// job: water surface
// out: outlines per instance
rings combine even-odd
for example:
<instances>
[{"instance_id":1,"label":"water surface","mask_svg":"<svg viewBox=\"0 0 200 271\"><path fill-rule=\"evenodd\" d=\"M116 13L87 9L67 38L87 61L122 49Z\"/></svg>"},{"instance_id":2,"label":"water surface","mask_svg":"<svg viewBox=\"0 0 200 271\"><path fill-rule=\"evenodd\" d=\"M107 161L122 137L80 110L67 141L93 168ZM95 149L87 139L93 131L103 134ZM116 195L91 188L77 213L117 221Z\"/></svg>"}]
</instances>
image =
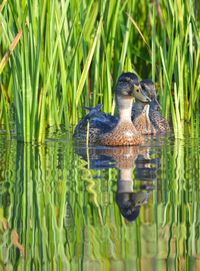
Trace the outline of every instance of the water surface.
<instances>
[{"instance_id":1,"label":"water surface","mask_svg":"<svg viewBox=\"0 0 200 271\"><path fill-rule=\"evenodd\" d=\"M53 139L48 139L45 145L22 144L13 139L8 141L2 133L0 139L0 236L1 240L0 251L0 270L141 270L150 271L171 270L199 270L200 258L200 137L187 135L184 139L176 139L172 136L148 138L143 146L122 148L104 148L92 146L88 148L82 145L76 144L63 135Z\"/></svg>"}]
</instances>

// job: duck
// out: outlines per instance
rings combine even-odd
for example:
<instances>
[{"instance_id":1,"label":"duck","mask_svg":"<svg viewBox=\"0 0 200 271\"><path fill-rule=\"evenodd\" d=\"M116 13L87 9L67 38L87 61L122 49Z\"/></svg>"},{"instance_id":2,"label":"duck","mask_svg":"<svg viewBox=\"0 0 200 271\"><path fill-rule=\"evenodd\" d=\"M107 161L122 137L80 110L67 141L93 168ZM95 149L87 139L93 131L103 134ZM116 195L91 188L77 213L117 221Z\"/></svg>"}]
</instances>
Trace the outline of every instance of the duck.
<instances>
[{"instance_id":1,"label":"duck","mask_svg":"<svg viewBox=\"0 0 200 271\"><path fill-rule=\"evenodd\" d=\"M160 114L161 107L158 101L157 102L157 97L155 84L152 80L148 79L143 79L145 80L140 81L140 84L144 94L150 98L150 102L143 102L140 100L136 98L136 102L133 104L131 118L133 123L137 130L138 130L144 135L149 135L153 134L153 135L162 133L166 133L170 131L170 126L167 120ZM143 117L145 113L146 111L146 118Z\"/></svg>"},{"instance_id":2,"label":"duck","mask_svg":"<svg viewBox=\"0 0 200 271\"><path fill-rule=\"evenodd\" d=\"M88 130L88 135L89 143L95 143L99 134L108 132L109 131L115 127L118 121L118 118L102 111L103 105L98 103L96 107L84 107L88 112L85 117L81 120L80 121L75 128L74 134L74 138L80 142L86 142L87 138L87 132Z\"/></svg>"},{"instance_id":3,"label":"duck","mask_svg":"<svg viewBox=\"0 0 200 271\"><path fill-rule=\"evenodd\" d=\"M88 108L89 112L78 124L75 129L74 136L77 139L86 140L87 134L88 134L89 143L94 143L102 145L111 146L118 146L137 145L142 143L144 139L134 126L131 119L132 105L133 101L133 97L142 102L147 104L151 101L149 97L143 91L140 85L138 77L134 73L126 72L127 73L122 73L118 80L115 88L117 107L118 107L119 117L112 116L101 111L103 105L99 104L94 108ZM142 115L147 113L141 112Z\"/></svg>"},{"instance_id":4,"label":"duck","mask_svg":"<svg viewBox=\"0 0 200 271\"><path fill-rule=\"evenodd\" d=\"M143 135L149 135L156 134L156 131L150 119L149 113L150 111L150 106L147 102L146 105L144 102L144 106L143 109L136 111L135 115L136 115L132 121L137 130L138 131ZM136 102L136 107L137 105L140 102ZM134 105L133 106L134 108Z\"/></svg>"}]
</instances>

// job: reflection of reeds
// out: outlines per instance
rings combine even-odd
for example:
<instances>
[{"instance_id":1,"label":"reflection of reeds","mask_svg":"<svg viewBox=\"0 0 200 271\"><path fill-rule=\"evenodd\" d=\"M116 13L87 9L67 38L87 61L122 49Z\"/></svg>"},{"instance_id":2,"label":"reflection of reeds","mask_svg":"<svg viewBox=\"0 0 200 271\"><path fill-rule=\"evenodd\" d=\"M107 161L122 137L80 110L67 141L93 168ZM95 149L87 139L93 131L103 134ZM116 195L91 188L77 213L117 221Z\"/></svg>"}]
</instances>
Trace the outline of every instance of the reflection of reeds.
<instances>
[{"instance_id":1,"label":"reflection of reeds","mask_svg":"<svg viewBox=\"0 0 200 271\"><path fill-rule=\"evenodd\" d=\"M0 122L6 123L8 131L10 121L13 117L10 111L14 104L17 133L19 140L30 141L36 140L45 141L45 130L47 126L59 128L62 123L68 128L76 123L85 113L81 106L103 103L105 112L114 112L115 104L112 89L121 71L135 71L143 78L150 77L157 81L159 86L158 92L163 112L169 120L171 114L174 129L178 138L184 135L184 120L194 120L194 112L199 112L199 90L200 52L199 45L200 41L198 28L199 20L198 14L199 8L199 3L192 1L175 0L171 1L149 1L141 0L139 6L136 2L117 0L106 2L101 2L94 0L77 5L74 1L54 1L50 3L46 1L28 1L22 5L19 1L3 1L0 7L1 31L0 62L6 54L1 68ZM18 33L23 33L19 41ZM11 46L14 40L16 46Z\"/></svg>"},{"instance_id":2,"label":"reflection of reeds","mask_svg":"<svg viewBox=\"0 0 200 271\"><path fill-rule=\"evenodd\" d=\"M0 145L0 169L1 183L4 183L4 189L0 190L0 222L7 220L9 227L0 229L0 260L2 269L8 266L20 269L23 264L28 271L32 268L44 270L71 270L107 269L122 270L126 268L132 270L155 270L155 264L158 271L172 268L174 264L183 264L184 258L188 263L188 270L198 270L198 264L196 267L195 257L199 256L199 237L200 233L199 224L199 188L199 176L200 160L198 150L195 146L195 140L182 144L177 140L174 145L161 146L161 170L157 172L158 190L151 194L147 204L141 207L140 214L135 223L127 223L121 216L115 200L117 173L116 169L92 170L88 169L87 163L74 154L72 145L65 142L50 142L45 146L33 146L29 144L23 145L10 142ZM18 242L24 247L25 251L24 259L20 254L18 249L12 242L11 238L12 230L16 231L19 238ZM1 162L9 159L9 163ZM154 154L156 158L157 147Z\"/></svg>"}]
</instances>

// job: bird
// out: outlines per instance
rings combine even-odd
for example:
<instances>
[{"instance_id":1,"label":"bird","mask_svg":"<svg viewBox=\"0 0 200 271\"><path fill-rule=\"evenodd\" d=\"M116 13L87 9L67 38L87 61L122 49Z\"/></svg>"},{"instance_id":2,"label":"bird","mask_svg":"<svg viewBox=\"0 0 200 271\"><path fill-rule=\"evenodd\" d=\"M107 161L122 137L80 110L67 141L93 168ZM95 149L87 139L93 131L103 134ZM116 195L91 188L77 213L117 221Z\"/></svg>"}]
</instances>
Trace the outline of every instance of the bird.
<instances>
[{"instance_id":1,"label":"bird","mask_svg":"<svg viewBox=\"0 0 200 271\"><path fill-rule=\"evenodd\" d=\"M140 84L144 94L149 97L151 101L146 103L136 98L136 102L133 104L132 109L132 113L131 115L132 121L137 130L139 130L142 134L151 135L149 134L154 134L165 133L170 131L170 126L167 120L160 114L161 107L156 97L157 96L156 91L155 84L152 80L148 79L143 79L145 80L140 81ZM142 118L140 117L144 115L144 112L146 112L146 118Z\"/></svg>"},{"instance_id":2,"label":"bird","mask_svg":"<svg viewBox=\"0 0 200 271\"><path fill-rule=\"evenodd\" d=\"M150 110L150 106L147 102L146 105L144 102L144 106L143 109L137 112L136 111L136 116L134 118L133 123L136 129L143 135L147 135L156 134L156 130L151 121L150 118L149 114ZM138 103L137 101L136 103Z\"/></svg>"},{"instance_id":3,"label":"bird","mask_svg":"<svg viewBox=\"0 0 200 271\"><path fill-rule=\"evenodd\" d=\"M79 141L82 142L86 142L87 138L87 130L88 132L88 138L90 143L95 143L99 134L110 131L111 129L115 127L118 121L118 118L116 117L101 111L103 107L103 105L98 103L96 107L83 107L90 112L88 112L88 113L77 125L74 132L74 138Z\"/></svg>"},{"instance_id":4,"label":"bird","mask_svg":"<svg viewBox=\"0 0 200 271\"><path fill-rule=\"evenodd\" d=\"M89 143L94 143L102 145L111 146L137 145L143 143L143 138L139 132L135 128L131 120L132 102L134 97L138 100L144 103L147 103L151 101L149 97L144 93L139 83L139 79L135 74L130 72L125 72L127 73L122 73L118 80L115 88L116 98L117 105L119 113L119 117L112 116L103 112L101 112L102 106L98 105L94 108L88 108L89 112L79 123L75 128L74 137L77 139L86 139L88 133L88 137ZM147 114L142 112L141 112L141 114Z\"/></svg>"}]
</instances>

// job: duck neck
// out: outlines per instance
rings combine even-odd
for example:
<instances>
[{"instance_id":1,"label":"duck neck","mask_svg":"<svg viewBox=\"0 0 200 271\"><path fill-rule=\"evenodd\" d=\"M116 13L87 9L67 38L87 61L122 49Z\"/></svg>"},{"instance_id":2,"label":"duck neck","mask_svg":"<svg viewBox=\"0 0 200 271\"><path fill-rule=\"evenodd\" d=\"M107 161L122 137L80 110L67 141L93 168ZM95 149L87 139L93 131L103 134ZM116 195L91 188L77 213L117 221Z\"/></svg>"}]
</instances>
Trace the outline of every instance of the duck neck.
<instances>
[{"instance_id":1,"label":"duck neck","mask_svg":"<svg viewBox=\"0 0 200 271\"><path fill-rule=\"evenodd\" d=\"M117 97L117 103L119 111L119 122L131 122L132 103L132 99L131 98L127 98Z\"/></svg>"},{"instance_id":2,"label":"duck neck","mask_svg":"<svg viewBox=\"0 0 200 271\"><path fill-rule=\"evenodd\" d=\"M147 121L150 122L149 115L150 106L148 103L146 106L145 104L144 110L143 110Z\"/></svg>"},{"instance_id":3,"label":"duck neck","mask_svg":"<svg viewBox=\"0 0 200 271\"><path fill-rule=\"evenodd\" d=\"M139 101L141 100L136 99L136 102L134 104L135 107L141 110L143 110L146 104L146 103Z\"/></svg>"},{"instance_id":4,"label":"duck neck","mask_svg":"<svg viewBox=\"0 0 200 271\"><path fill-rule=\"evenodd\" d=\"M118 182L117 189L118 193L128 192L132 192L133 190L133 185L132 170L132 166L131 168L125 169L120 169L119 171Z\"/></svg>"}]
</instances>

